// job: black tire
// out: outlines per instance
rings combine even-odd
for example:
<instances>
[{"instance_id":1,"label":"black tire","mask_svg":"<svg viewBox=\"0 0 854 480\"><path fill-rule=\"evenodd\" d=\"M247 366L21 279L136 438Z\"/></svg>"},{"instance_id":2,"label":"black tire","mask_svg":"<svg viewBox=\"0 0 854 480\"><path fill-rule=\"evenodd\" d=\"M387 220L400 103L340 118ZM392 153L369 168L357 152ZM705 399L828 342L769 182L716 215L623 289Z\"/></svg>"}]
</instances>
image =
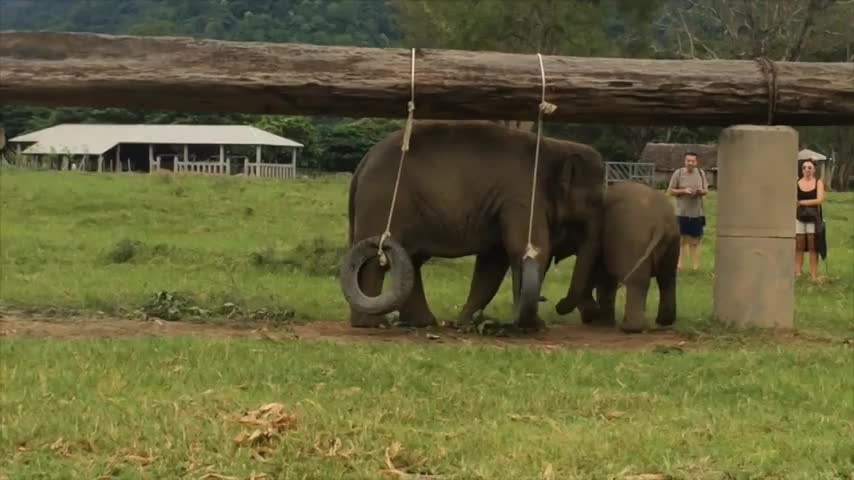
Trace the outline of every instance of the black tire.
<instances>
[{"instance_id":1,"label":"black tire","mask_svg":"<svg viewBox=\"0 0 854 480\"><path fill-rule=\"evenodd\" d=\"M528 257L522 259L521 272L521 281L517 319L533 317L536 313L540 298L541 284L540 266L536 259Z\"/></svg>"},{"instance_id":2,"label":"black tire","mask_svg":"<svg viewBox=\"0 0 854 480\"><path fill-rule=\"evenodd\" d=\"M374 236L362 240L354 244L341 261L339 276L339 282L345 298L352 308L360 313L381 315L398 310L411 293L414 283L414 270L410 257L400 244L391 238L386 239L383 243L383 250L389 263L388 267L391 275L391 289L375 297L365 295L359 284L359 272L368 261L378 256L378 251L380 236Z\"/></svg>"}]
</instances>

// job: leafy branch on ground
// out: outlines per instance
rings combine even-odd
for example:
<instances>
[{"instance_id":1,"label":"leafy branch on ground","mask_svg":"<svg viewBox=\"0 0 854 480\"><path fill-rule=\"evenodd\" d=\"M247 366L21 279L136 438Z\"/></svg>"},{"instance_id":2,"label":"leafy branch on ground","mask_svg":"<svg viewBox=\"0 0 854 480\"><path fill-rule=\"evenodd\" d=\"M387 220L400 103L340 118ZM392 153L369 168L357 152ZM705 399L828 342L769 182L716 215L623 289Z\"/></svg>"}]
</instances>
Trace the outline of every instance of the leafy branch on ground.
<instances>
[{"instance_id":1,"label":"leafy branch on ground","mask_svg":"<svg viewBox=\"0 0 854 480\"><path fill-rule=\"evenodd\" d=\"M257 309L248 311L235 303L227 302L213 309L204 308L196 304L189 295L176 292L159 291L143 304L141 311L146 318L151 317L169 321L176 321L188 319L197 320L212 318L242 319L260 320L278 322L287 322L295 318L295 311L288 309L279 310Z\"/></svg>"}]
</instances>

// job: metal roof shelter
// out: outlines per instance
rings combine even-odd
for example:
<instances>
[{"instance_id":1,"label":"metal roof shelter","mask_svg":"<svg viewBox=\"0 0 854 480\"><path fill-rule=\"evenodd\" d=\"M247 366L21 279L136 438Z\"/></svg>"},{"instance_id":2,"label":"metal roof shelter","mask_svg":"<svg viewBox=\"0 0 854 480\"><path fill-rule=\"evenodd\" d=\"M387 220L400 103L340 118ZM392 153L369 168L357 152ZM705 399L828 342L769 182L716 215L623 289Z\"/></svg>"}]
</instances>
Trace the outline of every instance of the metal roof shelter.
<instances>
[{"instance_id":1,"label":"metal roof shelter","mask_svg":"<svg viewBox=\"0 0 854 480\"><path fill-rule=\"evenodd\" d=\"M798 154L798 160L800 161L808 159L811 159L815 161L823 161L828 160L826 156L822 154L809 149L801 149Z\"/></svg>"},{"instance_id":2,"label":"metal roof shelter","mask_svg":"<svg viewBox=\"0 0 854 480\"><path fill-rule=\"evenodd\" d=\"M85 170L88 156L98 157L97 171L102 171L104 158L112 156L113 170L123 170L125 160L128 170L144 170L144 149L140 152L140 147L148 146L148 172L161 170L161 163L172 163L171 171L216 174L238 173L242 159L243 175L266 176L285 178L295 176L297 150L303 147L301 143L246 125L156 125L144 124L128 125L106 124L62 124L15 137L8 142L17 144L18 154L31 156L54 155L63 156L63 164L77 156L83 156L82 166ZM291 164L262 163L262 147L291 151ZM191 148L200 151L219 146L219 161L196 161L196 155L190 155ZM226 157L226 146L244 150L248 147L255 147L255 162L249 162L249 155ZM183 156L174 151L155 155L155 149L164 150L157 146L183 146ZM114 149L115 155L109 155ZM236 159L238 164L232 165Z\"/></svg>"}]
</instances>

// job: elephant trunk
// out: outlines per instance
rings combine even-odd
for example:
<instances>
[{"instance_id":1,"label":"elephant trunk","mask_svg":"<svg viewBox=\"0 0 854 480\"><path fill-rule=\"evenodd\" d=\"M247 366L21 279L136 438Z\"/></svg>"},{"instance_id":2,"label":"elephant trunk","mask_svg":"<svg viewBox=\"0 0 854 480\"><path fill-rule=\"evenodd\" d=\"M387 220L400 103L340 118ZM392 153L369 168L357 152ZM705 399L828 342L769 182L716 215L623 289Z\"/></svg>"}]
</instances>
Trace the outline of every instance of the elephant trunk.
<instances>
[{"instance_id":1,"label":"elephant trunk","mask_svg":"<svg viewBox=\"0 0 854 480\"><path fill-rule=\"evenodd\" d=\"M559 302L556 306L557 313L564 315L571 313L581 302L592 288L592 276L595 264L600 254L601 218L602 214L595 214L587 223L585 230L585 238L577 254L570 285L566 297Z\"/></svg>"}]
</instances>

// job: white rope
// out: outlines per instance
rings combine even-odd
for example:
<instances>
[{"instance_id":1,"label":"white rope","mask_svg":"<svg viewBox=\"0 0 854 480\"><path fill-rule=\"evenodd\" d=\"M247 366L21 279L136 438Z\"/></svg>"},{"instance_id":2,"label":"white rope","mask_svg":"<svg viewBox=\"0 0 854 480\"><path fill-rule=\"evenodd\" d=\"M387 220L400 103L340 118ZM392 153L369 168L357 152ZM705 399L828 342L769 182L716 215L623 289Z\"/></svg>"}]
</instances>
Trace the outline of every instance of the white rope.
<instances>
[{"instance_id":1,"label":"white rope","mask_svg":"<svg viewBox=\"0 0 854 480\"><path fill-rule=\"evenodd\" d=\"M409 149L409 144L412 131L415 105L414 101L415 87L415 49L412 47L411 52L410 84L411 96L410 100L407 104L408 115L405 126L403 136L401 147L401 154L389 212L387 224L385 230L380 238L378 249L379 264L384 267L389 263L383 250L383 245L385 240L391 237L390 227L391 227L394 209L399 188L403 165L406 153Z\"/></svg>"},{"instance_id":2,"label":"white rope","mask_svg":"<svg viewBox=\"0 0 854 480\"><path fill-rule=\"evenodd\" d=\"M541 100L538 111L537 128L537 141L535 150L534 165L531 194L529 220L526 251L523 258L535 258L538 252L532 243L532 233L535 204L538 167L540 146L542 134L542 122L543 114L551 114L556 110L557 106L553 104L546 102L545 98L546 86L546 81L543 63L542 55L538 53L542 87Z\"/></svg>"}]
</instances>

